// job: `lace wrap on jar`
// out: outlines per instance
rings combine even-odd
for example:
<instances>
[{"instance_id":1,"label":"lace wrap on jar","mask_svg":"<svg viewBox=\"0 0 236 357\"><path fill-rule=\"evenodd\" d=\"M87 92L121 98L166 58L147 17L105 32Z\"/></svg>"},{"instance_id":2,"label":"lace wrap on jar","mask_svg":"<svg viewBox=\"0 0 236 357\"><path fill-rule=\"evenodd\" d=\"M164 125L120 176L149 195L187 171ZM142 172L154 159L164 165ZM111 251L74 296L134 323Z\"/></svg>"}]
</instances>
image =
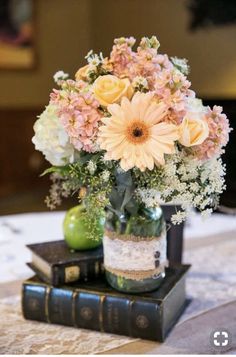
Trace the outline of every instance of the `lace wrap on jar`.
<instances>
[{"instance_id":1,"label":"lace wrap on jar","mask_svg":"<svg viewBox=\"0 0 236 357\"><path fill-rule=\"evenodd\" d=\"M168 264L166 254L166 233L164 230L159 237L141 237L132 235L118 234L116 232L106 231L104 237L103 243L104 249L104 266L107 271L121 277L138 281L149 278L154 278L164 272L165 268Z\"/></svg>"}]
</instances>

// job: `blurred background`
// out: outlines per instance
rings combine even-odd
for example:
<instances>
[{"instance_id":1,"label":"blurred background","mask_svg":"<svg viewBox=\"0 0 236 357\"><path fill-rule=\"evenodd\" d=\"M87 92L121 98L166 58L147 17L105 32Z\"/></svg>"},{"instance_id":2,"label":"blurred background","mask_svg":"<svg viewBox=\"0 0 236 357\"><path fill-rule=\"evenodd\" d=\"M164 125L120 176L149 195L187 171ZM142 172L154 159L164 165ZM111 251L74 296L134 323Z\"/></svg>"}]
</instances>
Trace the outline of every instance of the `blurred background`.
<instances>
[{"instance_id":1,"label":"blurred background","mask_svg":"<svg viewBox=\"0 0 236 357\"><path fill-rule=\"evenodd\" d=\"M52 77L55 72L62 69L73 77L77 69L85 63L84 57L90 49L108 54L112 46L114 38L122 36L134 36L138 40L143 36L156 35L161 44L160 51L169 55L188 58L191 69L190 79L198 97L203 98L205 104L214 105L222 105L230 120L231 127L236 128L236 2L231 0L81 0L0 0L0 184L0 215L12 213L47 210L44 200L50 185L49 177L39 178L40 174L48 165L41 154L35 151L31 142L34 122L49 100L49 94L54 85ZM236 207L236 130L231 133L224 160L227 165L227 190L222 197L221 205L232 209ZM69 208L75 201L68 200L61 208Z\"/></svg>"}]
</instances>

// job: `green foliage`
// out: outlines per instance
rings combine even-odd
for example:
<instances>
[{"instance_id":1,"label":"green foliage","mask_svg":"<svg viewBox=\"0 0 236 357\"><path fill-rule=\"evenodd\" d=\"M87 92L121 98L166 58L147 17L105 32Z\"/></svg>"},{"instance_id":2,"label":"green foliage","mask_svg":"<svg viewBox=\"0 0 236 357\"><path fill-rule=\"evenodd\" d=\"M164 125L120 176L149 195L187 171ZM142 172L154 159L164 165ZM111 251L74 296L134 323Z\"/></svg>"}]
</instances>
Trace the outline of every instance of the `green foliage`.
<instances>
[{"instance_id":1,"label":"green foliage","mask_svg":"<svg viewBox=\"0 0 236 357\"><path fill-rule=\"evenodd\" d=\"M62 176L63 176L69 173L69 165L65 165L67 166L53 166L49 168L46 169L40 176L40 177L44 176L48 174L56 173Z\"/></svg>"},{"instance_id":2,"label":"green foliage","mask_svg":"<svg viewBox=\"0 0 236 357\"><path fill-rule=\"evenodd\" d=\"M90 154L90 153L81 152L79 158L75 163L67 165L63 167L52 167L46 170L43 174L53 174L53 178L54 182L51 189L52 199L48 201L52 207L61 202L61 198L76 194L83 203L86 209L83 214L89 228L88 233L90 239L94 239L98 234L97 229L97 220L104 215L106 209L110 210L119 220L121 216L132 217L137 216L140 208L143 204L137 196L136 191L137 187L159 187L162 175L162 170L156 167L153 171L143 172L137 169L127 171L123 171L115 161L105 161L102 152ZM83 187L83 195L80 194Z\"/></svg>"},{"instance_id":3,"label":"green foliage","mask_svg":"<svg viewBox=\"0 0 236 357\"><path fill-rule=\"evenodd\" d=\"M146 170L142 172L138 169L135 168L133 171L134 180L135 186L141 189L144 188L154 188L158 190L161 189L164 173L164 169L160 166L155 166L153 170L152 171L148 170Z\"/></svg>"}]
</instances>

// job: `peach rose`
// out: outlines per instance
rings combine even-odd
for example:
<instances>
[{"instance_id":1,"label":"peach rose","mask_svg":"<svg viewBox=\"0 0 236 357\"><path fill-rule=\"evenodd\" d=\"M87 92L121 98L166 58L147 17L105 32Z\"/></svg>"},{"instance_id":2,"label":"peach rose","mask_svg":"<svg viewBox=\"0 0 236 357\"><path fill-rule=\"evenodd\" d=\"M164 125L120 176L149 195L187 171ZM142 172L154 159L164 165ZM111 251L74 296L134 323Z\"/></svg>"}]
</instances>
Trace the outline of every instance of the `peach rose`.
<instances>
[{"instance_id":1,"label":"peach rose","mask_svg":"<svg viewBox=\"0 0 236 357\"><path fill-rule=\"evenodd\" d=\"M183 145L187 147L195 146L196 145L200 145L207 138L209 134L209 130L207 122L202 118L199 118L199 115L194 116L190 115L190 116L186 115L183 120L180 126L179 127L179 133L180 135L179 142Z\"/></svg>"},{"instance_id":2,"label":"peach rose","mask_svg":"<svg viewBox=\"0 0 236 357\"><path fill-rule=\"evenodd\" d=\"M99 102L100 104L104 106L108 106L109 104L118 103L122 97L126 96L126 97L130 99L132 97L133 93L133 89L130 82L127 78L123 79L119 79L119 78L113 75L105 75L97 78L94 83L93 88L93 92L95 97Z\"/></svg>"},{"instance_id":3,"label":"peach rose","mask_svg":"<svg viewBox=\"0 0 236 357\"><path fill-rule=\"evenodd\" d=\"M76 72L75 77L75 78L77 81L82 80L87 80L88 76L88 73L91 68L91 66L90 65L86 65L82 67Z\"/></svg>"}]
</instances>

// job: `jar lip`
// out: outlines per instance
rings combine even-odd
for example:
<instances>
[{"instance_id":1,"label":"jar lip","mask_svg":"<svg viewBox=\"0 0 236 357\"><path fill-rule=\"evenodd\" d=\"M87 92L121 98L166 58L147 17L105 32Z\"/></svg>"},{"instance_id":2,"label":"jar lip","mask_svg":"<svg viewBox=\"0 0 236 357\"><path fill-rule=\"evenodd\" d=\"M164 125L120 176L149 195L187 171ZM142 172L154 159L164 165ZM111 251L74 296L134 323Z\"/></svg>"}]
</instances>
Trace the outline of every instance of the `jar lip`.
<instances>
[{"instance_id":1,"label":"jar lip","mask_svg":"<svg viewBox=\"0 0 236 357\"><path fill-rule=\"evenodd\" d=\"M138 207L137 212L138 213L132 214L128 212L127 209L121 211L116 209L110 205L109 204L106 208L107 213L115 214L118 218L119 215L124 216L138 216L143 212L153 212L158 211L163 212L161 205L158 205L154 207L147 207L143 204L137 204Z\"/></svg>"},{"instance_id":2,"label":"jar lip","mask_svg":"<svg viewBox=\"0 0 236 357\"><path fill-rule=\"evenodd\" d=\"M109 239L113 240L117 239L123 241L134 241L132 242L147 241L158 240L163 239L163 236L167 234L166 233L165 230L162 230L161 234L158 236L147 236L147 237L135 235L133 234L122 234L115 232L117 231L113 231L106 229L105 228L104 236L108 237Z\"/></svg>"}]
</instances>

